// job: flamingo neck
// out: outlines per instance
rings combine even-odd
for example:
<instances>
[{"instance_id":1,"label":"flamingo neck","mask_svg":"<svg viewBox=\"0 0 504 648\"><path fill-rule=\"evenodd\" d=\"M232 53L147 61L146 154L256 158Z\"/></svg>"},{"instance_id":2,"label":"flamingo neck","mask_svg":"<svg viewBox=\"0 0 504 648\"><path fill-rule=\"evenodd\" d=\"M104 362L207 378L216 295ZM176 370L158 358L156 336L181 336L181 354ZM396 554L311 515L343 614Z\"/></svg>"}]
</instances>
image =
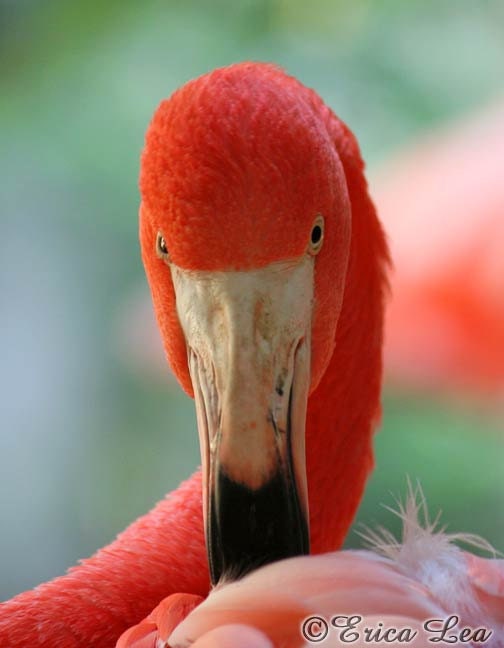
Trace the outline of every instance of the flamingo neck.
<instances>
[{"instance_id":1,"label":"flamingo neck","mask_svg":"<svg viewBox=\"0 0 504 648\"><path fill-rule=\"evenodd\" d=\"M342 162L348 187L352 213L352 232L349 261L343 303L337 327L334 350L326 372L308 402L306 437L306 459L310 510L311 550L315 553L335 549L341 545L353 519L362 496L367 478L373 466L372 435L380 420L381 408L380 402L384 301L387 286L386 269L389 261L385 238L369 195L357 142L346 126L337 120L329 109L323 106L321 110Z\"/></svg>"}]
</instances>

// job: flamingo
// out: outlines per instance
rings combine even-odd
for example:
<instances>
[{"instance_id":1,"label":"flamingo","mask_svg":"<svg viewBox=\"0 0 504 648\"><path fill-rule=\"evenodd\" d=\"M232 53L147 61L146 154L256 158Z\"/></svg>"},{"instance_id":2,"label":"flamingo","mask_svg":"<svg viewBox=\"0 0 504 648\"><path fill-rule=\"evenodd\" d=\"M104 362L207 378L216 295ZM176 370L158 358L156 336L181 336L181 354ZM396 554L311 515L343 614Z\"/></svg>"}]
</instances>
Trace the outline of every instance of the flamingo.
<instances>
[{"instance_id":1,"label":"flamingo","mask_svg":"<svg viewBox=\"0 0 504 648\"><path fill-rule=\"evenodd\" d=\"M114 541L61 577L18 596L0 606L0 646L110 646L127 627L139 621L165 596L182 592L198 598L222 578L243 576L261 565L290 556L338 549L352 520L373 462L372 435L380 417L382 325L388 255L384 236L367 190L360 153L355 137L314 92L272 65L244 63L217 70L187 84L159 106L148 130L141 171L140 235L142 254L168 359L183 389L195 397L203 468Z\"/></svg>"}]
</instances>

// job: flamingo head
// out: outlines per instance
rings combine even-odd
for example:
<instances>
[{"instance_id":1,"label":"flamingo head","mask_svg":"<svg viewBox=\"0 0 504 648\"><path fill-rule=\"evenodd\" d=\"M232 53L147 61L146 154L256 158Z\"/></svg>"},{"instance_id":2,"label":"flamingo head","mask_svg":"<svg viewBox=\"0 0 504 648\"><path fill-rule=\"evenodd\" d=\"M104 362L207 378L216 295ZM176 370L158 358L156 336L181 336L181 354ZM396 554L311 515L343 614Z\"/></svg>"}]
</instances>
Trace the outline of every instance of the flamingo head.
<instances>
[{"instance_id":1,"label":"flamingo head","mask_svg":"<svg viewBox=\"0 0 504 648\"><path fill-rule=\"evenodd\" d=\"M311 91L275 67L262 64L241 64L214 71L187 84L160 104L149 126L141 167L140 233L143 258L168 359L183 388L195 397L203 468L203 506L206 538L212 581L216 582L224 575L236 577L266 562L309 551L308 506L305 458L305 427L307 399L324 374L332 354L345 283L350 243L350 205L343 167L319 111L314 108Z\"/></svg>"}]
</instances>

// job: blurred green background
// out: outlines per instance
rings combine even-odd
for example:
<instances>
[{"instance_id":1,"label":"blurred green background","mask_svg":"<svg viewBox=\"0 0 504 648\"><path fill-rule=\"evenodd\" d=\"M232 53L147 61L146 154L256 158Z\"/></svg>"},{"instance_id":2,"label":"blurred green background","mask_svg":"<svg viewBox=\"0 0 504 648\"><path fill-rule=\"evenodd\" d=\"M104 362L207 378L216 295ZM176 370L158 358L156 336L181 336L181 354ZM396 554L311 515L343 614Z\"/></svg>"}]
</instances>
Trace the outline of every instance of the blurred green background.
<instances>
[{"instance_id":1,"label":"blurred green background","mask_svg":"<svg viewBox=\"0 0 504 648\"><path fill-rule=\"evenodd\" d=\"M138 163L146 126L158 102L187 80L213 68L246 59L275 61L319 93L355 131L372 172L390 153L419 134L485 104L502 92L504 61L504 7L502 1L320 1L284 0L186 2L0 0L0 600L56 575L103 545L193 471L199 461L194 407L173 382L161 358L150 311L143 306L147 289L137 243ZM441 508L449 530L479 533L504 551L504 427L495 413L461 400L392 391L386 390L383 427L376 438L377 465L358 518L397 529L397 522L379 503L393 504L392 494L405 494L407 475L422 482L432 512ZM348 543L359 544L359 537L352 531Z\"/></svg>"}]
</instances>

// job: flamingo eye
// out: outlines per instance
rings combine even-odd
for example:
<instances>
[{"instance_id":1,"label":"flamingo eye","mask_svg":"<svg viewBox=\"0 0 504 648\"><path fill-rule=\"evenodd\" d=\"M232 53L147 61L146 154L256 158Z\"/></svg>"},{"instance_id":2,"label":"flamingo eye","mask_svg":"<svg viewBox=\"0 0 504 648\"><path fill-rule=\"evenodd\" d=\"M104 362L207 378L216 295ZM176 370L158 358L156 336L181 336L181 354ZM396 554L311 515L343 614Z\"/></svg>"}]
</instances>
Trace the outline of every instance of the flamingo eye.
<instances>
[{"instance_id":1,"label":"flamingo eye","mask_svg":"<svg viewBox=\"0 0 504 648\"><path fill-rule=\"evenodd\" d=\"M324 235L324 219L322 215L318 215L313 224L310 237L309 252L314 255L318 253L322 247Z\"/></svg>"},{"instance_id":2,"label":"flamingo eye","mask_svg":"<svg viewBox=\"0 0 504 648\"><path fill-rule=\"evenodd\" d=\"M159 258L164 259L168 259L168 250L164 236L159 231L156 240L156 252Z\"/></svg>"}]
</instances>

